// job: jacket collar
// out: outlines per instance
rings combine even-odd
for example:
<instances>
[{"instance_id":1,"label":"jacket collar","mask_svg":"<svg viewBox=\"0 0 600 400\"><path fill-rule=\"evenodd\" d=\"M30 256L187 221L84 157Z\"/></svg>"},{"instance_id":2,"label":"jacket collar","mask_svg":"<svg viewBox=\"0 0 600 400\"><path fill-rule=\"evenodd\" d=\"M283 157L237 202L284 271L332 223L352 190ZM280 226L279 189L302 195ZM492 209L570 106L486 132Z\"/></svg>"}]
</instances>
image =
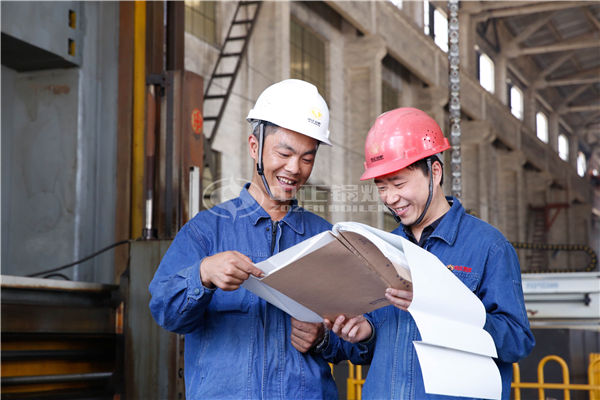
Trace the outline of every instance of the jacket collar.
<instances>
[{"instance_id":1,"label":"jacket collar","mask_svg":"<svg viewBox=\"0 0 600 400\"><path fill-rule=\"evenodd\" d=\"M460 220L465 213L465 211L459 200L451 196L446 196L447 201L451 204L451 207L441 220L437 227L431 235L431 237L437 237L444 241L449 245L453 245L456 239L458 232Z\"/></svg>"},{"instance_id":2,"label":"jacket collar","mask_svg":"<svg viewBox=\"0 0 600 400\"><path fill-rule=\"evenodd\" d=\"M251 183L246 183L240 193L239 197L242 203L244 209L255 210L255 211L251 213L249 217L254 225L258 224L259 221L263 219L270 219L269 215L249 192L248 189ZM304 234L304 220L303 216L304 210L297 205L297 200L293 199L290 204L288 212L281 221L287 225L298 234Z\"/></svg>"}]
</instances>

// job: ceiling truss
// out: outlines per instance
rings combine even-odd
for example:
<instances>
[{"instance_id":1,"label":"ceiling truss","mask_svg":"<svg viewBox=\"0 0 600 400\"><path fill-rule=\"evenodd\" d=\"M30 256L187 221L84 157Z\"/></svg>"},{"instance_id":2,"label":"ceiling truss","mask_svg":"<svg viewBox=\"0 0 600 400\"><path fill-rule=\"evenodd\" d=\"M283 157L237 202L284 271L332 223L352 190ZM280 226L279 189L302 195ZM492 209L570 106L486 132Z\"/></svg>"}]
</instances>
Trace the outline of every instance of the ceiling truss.
<instances>
[{"instance_id":1,"label":"ceiling truss","mask_svg":"<svg viewBox=\"0 0 600 400\"><path fill-rule=\"evenodd\" d=\"M491 50L497 52L496 56L506 58L509 68L526 87L521 87L524 91L533 90L542 105L558 115L567 132L572 132L589 149L600 140L600 0L589 1L461 1L461 12L470 14L484 44L494 44ZM495 29L487 29L490 23Z\"/></svg>"}]
</instances>

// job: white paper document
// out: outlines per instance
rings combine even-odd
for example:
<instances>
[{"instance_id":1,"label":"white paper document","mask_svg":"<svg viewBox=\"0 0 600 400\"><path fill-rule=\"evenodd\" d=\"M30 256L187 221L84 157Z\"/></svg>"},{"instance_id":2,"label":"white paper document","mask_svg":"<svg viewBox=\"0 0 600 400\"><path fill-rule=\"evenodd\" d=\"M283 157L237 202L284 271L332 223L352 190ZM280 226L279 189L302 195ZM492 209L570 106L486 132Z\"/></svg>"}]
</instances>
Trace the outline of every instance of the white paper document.
<instances>
[{"instance_id":1,"label":"white paper document","mask_svg":"<svg viewBox=\"0 0 600 400\"><path fill-rule=\"evenodd\" d=\"M502 390L500 373L495 363L489 357L448 348L435 346L422 342L414 342L414 344L422 371L426 392L432 394L472 397L491 399L500 399ZM467 370L469 373L460 373Z\"/></svg>"},{"instance_id":2,"label":"white paper document","mask_svg":"<svg viewBox=\"0 0 600 400\"><path fill-rule=\"evenodd\" d=\"M415 321L422 339L414 342L427 393L494 399L500 399L502 390L500 373L492 357L497 357L495 345L491 336L483 328L486 318L483 304L436 256L399 236L357 222L344 222L333 225L332 231L322 233L255 265L266 273L265 282L252 277L244 283L244 287L297 319L312 322L320 322L324 312L350 314L360 308L344 311L344 304L354 301L372 303L363 305L370 311L389 304L384 296L385 287L393 286L412 285L413 299L408 311ZM297 271L293 275L294 282L279 281L279 287L285 294L264 282L277 283L277 274L283 275L288 265L290 271L299 266L307 271L306 278ZM324 277L325 287L318 285L320 271L331 271L337 275ZM364 290L368 296L362 293L363 287L349 289L358 282L366 282ZM455 374L448 371L469 371L469 374ZM291 298L303 299L303 305ZM361 262L367 263L369 268L361 267ZM348 268L340 271L339 266Z\"/></svg>"}]
</instances>

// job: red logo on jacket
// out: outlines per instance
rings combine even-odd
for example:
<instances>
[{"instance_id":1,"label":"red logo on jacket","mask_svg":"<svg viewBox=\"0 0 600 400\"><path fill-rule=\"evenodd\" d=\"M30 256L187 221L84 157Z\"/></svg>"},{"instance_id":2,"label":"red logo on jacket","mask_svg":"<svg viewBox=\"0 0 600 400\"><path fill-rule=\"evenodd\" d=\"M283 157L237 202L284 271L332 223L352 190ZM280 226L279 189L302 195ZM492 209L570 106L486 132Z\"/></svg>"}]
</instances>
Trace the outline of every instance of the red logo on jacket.
<instances>
[{"instance_id":1,"label":"red logo on jacket","mask_svg":"<svg viewBox=\"0 0 600 400\"><path fill-rule=\"evenodd\" d=\"M472 267L460 266L450 264L446 266L448 267L447 268L451 270L461 271L469 273L472 271Z\"/></svg>"}]
</instances>

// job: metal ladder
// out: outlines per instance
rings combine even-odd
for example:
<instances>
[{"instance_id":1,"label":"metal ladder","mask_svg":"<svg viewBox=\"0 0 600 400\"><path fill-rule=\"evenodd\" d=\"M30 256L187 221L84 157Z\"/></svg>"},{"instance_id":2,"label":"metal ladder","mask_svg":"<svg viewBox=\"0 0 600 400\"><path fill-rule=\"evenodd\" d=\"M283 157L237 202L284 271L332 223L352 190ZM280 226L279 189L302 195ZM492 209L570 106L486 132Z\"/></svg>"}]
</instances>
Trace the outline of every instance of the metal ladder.
<instances>
[{"instance_id":1,"label":"metal ladder","mask_svg":"<svg viewBox=\"0 0 600 400\"><path fill-rule=\"evenodd\" d=\"M245 54L261 5L261 1L240 1L237 5L234 15L211 76L205 89L204 98L204 154L205 164L212 173L214 179L216 168L216 155L212 148L214 140L241 64L242 59Z\"/></svg>"}]
</instances>

